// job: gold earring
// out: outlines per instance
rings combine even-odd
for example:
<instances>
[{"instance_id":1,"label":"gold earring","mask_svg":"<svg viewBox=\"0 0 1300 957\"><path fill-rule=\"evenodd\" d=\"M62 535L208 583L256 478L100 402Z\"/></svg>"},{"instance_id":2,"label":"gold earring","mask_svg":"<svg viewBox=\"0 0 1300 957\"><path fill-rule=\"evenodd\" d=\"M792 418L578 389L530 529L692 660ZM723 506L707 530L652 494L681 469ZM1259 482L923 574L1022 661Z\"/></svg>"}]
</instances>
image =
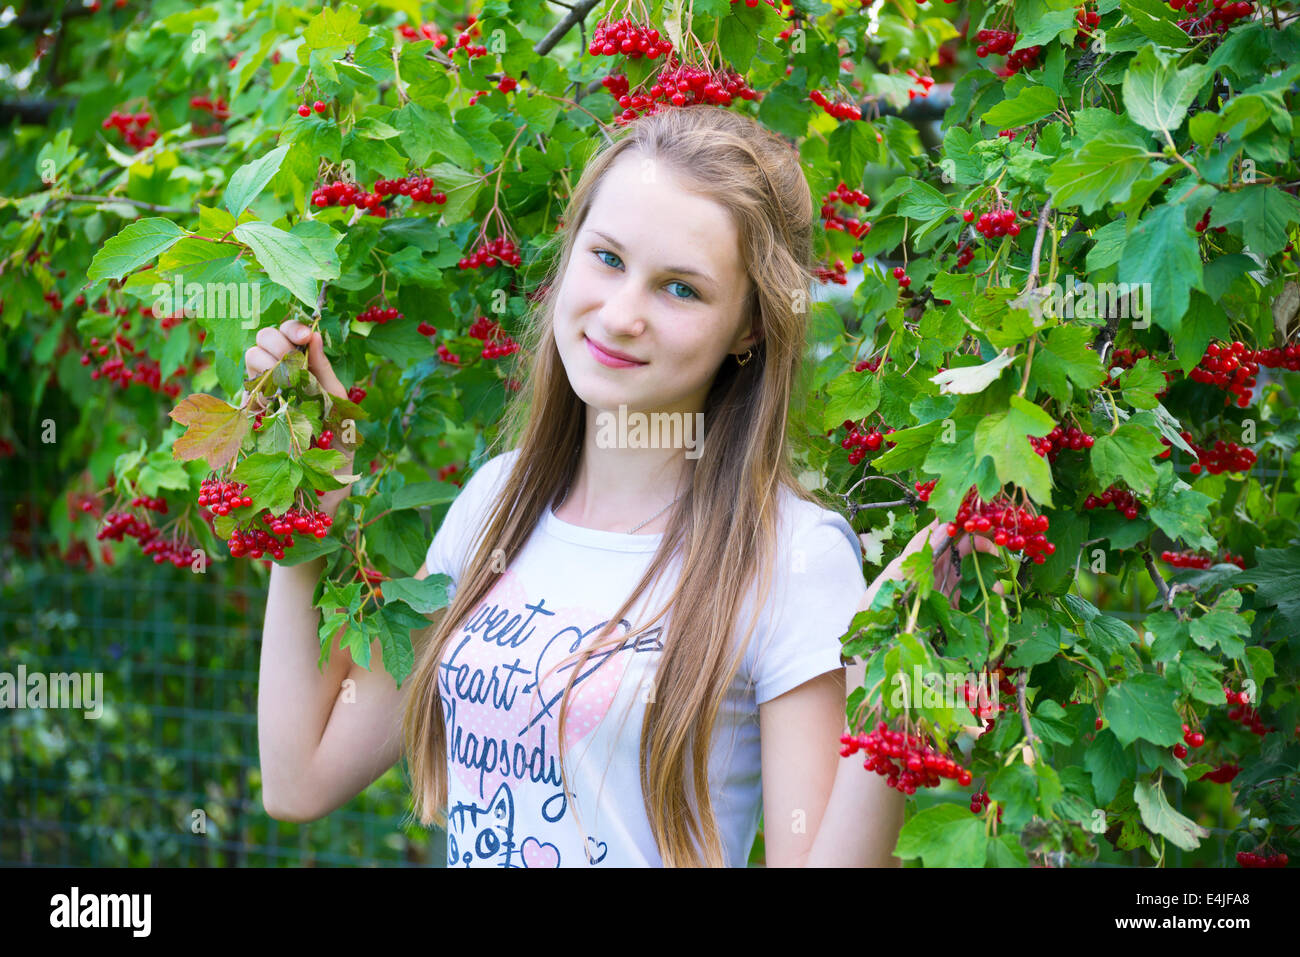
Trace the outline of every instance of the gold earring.
<instances>
[{"instance_id":1,"label":"gold earring","mask_svg":"<svg viewBox=\"0 0 1300 957\"><path fill-rule=\"evenodd\" d=\"M753 350L751 347L745 354L743 359L738 355L736 355L736 361L739 366L744 366L752 358Z\"/></svg>"}]
</instances>

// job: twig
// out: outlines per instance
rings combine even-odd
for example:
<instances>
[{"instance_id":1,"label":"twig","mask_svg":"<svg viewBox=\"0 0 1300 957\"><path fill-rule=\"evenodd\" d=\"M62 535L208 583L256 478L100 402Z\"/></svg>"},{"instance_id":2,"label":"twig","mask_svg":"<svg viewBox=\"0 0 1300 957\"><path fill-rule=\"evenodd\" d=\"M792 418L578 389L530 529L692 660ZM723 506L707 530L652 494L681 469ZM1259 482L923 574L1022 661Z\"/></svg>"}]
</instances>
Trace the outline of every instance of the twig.
<instances>
[{"instance_id":1,"label":"twig","mask_svg":"<svg viewBox=\"0 0 1300 957\"><path fill-rule=\"evenodd\" d=\"M178 214L184 214L193 213L191 209L168 207L122 197L71 194L63 198L68 202L107 203L120 203L151 211Z\"/></svg>"},{"instance_id":2,"label":"twig","mask_svg":"<svg viewBox=\"0 0 1300 957\"><path fill-rule=\"evenodd\" d=\"M1019 673L1017 685L1017 700L1023 729L1027 740L1034 754L1036 762L1042 759L1037 745L1041 744L1041 740L1033 730L1029 720L1026 702L1025 693L1030 668L1025 668Z\"/></svg>"},{"instance_id":3,"label":"twig","mask_svg":"<svg viewBox=\"0 0 1300 957\"><path fill-rule=\"evenodd\" d=\"M1048 216L1051 210L1050 202L1045 202L1038 217L1037 230L1032 250L1028 284L1023 295L1032 291L1036 286L1044 233Z\"/></svg>"}]
</instances>

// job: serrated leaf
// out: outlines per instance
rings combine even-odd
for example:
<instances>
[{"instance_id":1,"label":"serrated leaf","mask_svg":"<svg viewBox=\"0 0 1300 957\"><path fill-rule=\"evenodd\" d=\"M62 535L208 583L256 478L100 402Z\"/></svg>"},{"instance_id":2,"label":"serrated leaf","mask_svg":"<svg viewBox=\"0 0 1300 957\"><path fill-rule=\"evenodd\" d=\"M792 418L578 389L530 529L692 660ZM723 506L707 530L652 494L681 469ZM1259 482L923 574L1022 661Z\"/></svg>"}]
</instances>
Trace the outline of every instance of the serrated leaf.
<instances>
[{"instance_id":1,"label":"serrated leaf","mask_svg":"<svg viewBox=\"0 0 1300 957\"><path fill-rule=\"evenodd\" d=\"M1211 74L1206 65L1200 64L1178 70L1177 61L1159 52L1155 46L1145 46L1130 62L1122 84L1123 100L1129 116L1143 127L1154 132L1172 132L1178 129L1198 91Z\"/></svg>"},{"instance_id":2,"label":"serrated leaf","mask_svg":"<svg viewBox=\"0 0 1300 957\"><path fill-rule=\"evenodd\" d=\"M384 593L386 602L402 601L421 614L430 614L446 606L449 601L448 589L451 579L443 574L434 574L419 580L412 578L395 579L384 583Z\"/></svg>"},{"instance_id":3,"label":"serrated leaf","mask_svg":"<svg viewBox=\"0 0 1300 957\"><path fill-rule=\"evenodd\" d=\"M1027 86L1016 95L993 106L981 116L981 120L999 130L1013 129L1039 120L1055 112L1059 105L1058 96L1054 91L1044 86Z\"/></svg>"},{"instance_id":4,"label":"serrated leaf","mask_svg":"<svg viewBox=\"0 0 1300 957\"><path fill-rule=\"evenodd\" d=\"M1176 693L1162 677L1151 674L1137 674L1109 688L1104 700L1103 714L1111 730L1120 743L1126 747L1140 738L1158 745L1174 745L1182 739L1181 719L1174 705Z\"/></svg>"},{"instance_id":5,"label":"serrated leaf","mask_svg":"<svg viewBox=\"0 0 1300 957\"><path fill-rule=\"evenodd\" d=\"M314 311L317 303L318 287L313 277L317 277L322 268L305 242L292 234L263 222L247 222L236 227L233 236L248 245L270 280L285 288Z\"/></svg>"},{"instance_id":6,"label":"serrated leaf","mask_svg":"<svg viewBox=\"0 0 1300 957\"><path fill-rule=\"evenodd\" d=\"M1091 464L1099 483L1104 487L1118 480L1124 481L1130 488L1144 496L1150 496L1158 475L1151 458L1163 451L1164 446L1146 429L1131 423L1124 423L1112 434L1098 435L1091 450Z\"/></svg>"},{"instance_id":7,"label":"serrated leaf","mask_svg":"<svg viewBox=\"0 0 1300 957\"><path fill-rule=\"evenodd\" d=\"M1010 408L1005 412L985 416L975 429L974 446L977 461L986 456L992 458L998 480L1003 483L1013 482L1025 489L1034 501L1051 505L1051 471L1046 459L1035 452L1027 436L1041 437L1050 433L1055 423L1043 409L1014 394L1010 400Z\"/></svg>"},{"instance_id":8,"label":"serrated leaf","mask_svg":"<svg viewBox=\"0 0 1300 957\"><path fill-rule=\"evenodd\" d=\"M173 456L179 460L204 459L212 470L219 470L232 461L251 426L249 419L237 409L211 395L199 393L188 396L168 413L171 418L187 427L185 433L173 444Z\"/></svg>"},{"instance_id":9,"label":"serrated leaf","mask_svg":"<svg viewBox=\"0 0 1300 957\"><path fill-rule=\"evenodd\" d=\"M169 220L161 218L147 218L131 223L110 239L96 252L86 272L87 278L93 281L104 279L120 280L124 276L151 261L182 238L186 233L178 226Z\"/></svg>"},{"instance_id":10,"label":"serrated leaf","mask_svg":"<svg viewBox=\"0 0 1300 957\"><path fill-rule=\"evenodd\" d=\"M294 493L302 477L302 467L286 454L271 454L258 452L245 457L231 474L231 479L249 485L246 494L253 499L252 508L256 512L266 509L275 515L280 515L294 503Z\"/></svg>"},{"instance_id":11,"label":"serrated leaf","mask_svg":"<svg viewBox=\"0 0 1300 957\"><path fill-rule=\"evenodd\" d=\"M968 808L949 803L943 803L921 811L905 824L900 833L894 855L903 859L920 858L924 866L929 868L950 867L981 867L985 861L988 840L983 819L970 813Z\"/></svg>"}]
</instances>

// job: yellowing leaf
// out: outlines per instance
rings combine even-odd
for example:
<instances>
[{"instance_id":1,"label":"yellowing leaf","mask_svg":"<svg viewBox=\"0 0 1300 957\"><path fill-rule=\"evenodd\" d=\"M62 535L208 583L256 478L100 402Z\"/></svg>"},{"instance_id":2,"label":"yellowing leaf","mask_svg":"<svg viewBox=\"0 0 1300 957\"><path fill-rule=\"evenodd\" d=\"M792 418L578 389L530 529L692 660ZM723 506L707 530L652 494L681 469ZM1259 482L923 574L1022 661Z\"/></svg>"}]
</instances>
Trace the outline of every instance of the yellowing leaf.
<instances>
[{"instance_id":1,"label":"yellowing leaf","mask_svg":"<svg viewBox=\"0 0 1300 957\"><path fill-rule=\"evenodd\" d=\"M203 458L212 470L218 470L232 461L250 427L249 420L237 409L213 396L199 393L187 397L169 412L170 417L187 427L186 432L173 445L173 457L180 460Z\"/></svg>"}]
</instances>

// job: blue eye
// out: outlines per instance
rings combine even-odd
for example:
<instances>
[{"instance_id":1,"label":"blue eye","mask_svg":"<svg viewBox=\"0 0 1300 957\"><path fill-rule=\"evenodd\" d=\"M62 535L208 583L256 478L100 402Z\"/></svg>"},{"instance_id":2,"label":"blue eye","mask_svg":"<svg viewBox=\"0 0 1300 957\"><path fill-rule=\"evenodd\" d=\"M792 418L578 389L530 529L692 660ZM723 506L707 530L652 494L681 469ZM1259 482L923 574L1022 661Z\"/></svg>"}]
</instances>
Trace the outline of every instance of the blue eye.
<instances>
[{"instance_id":1,"label":"blue eye","mask_svg":"<svg viewBox=\"0 0 1300 957\"><path fill-rule=\"evenodd\" d=\"M679 281L675 281L669 284L672 286L680 286L688 291L691 295L683 296L674 295L673 297L686 301L691 299L698 298L698 294L688 285ZM592 251L604 265L610 265L607 261L599 257L609 256L616 260L620 260L617 255L602 249L597 249ZM619 268L616 266L611 266L611 268Z\"/></svg>"}]
</instances>

